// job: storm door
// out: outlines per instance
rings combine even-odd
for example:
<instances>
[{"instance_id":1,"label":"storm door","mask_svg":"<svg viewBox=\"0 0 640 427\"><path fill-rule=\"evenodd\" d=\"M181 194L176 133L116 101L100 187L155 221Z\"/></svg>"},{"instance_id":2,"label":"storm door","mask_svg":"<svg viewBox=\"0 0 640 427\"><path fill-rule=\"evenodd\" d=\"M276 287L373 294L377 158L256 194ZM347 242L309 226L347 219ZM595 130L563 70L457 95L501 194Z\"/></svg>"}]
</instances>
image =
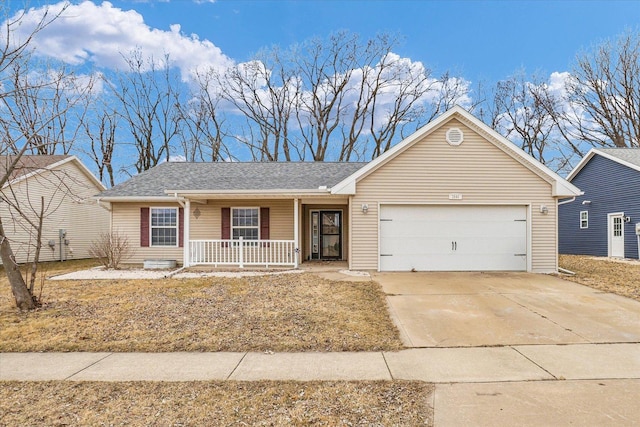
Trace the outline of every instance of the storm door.
<instances>
[{"instance_id":1,"label":"storm door","mask_svg":"<svg viewBox=\"0 0 640 427\"><path fill-rule=\"evenodd\" d=\"M311 214L311 227L312 259L323 259L327 260L336 259L342 259L342 211L313 211Z\"/></svg>"}]
</instances>

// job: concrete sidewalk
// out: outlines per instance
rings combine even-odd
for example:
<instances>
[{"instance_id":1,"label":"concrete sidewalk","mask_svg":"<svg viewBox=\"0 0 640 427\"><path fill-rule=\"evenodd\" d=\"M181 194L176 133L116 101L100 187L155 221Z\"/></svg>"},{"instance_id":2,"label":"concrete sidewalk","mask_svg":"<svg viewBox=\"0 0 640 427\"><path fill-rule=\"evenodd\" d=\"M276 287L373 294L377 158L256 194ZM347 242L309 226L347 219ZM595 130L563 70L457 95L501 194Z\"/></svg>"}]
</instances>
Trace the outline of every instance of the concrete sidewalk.
<instances>
[{"instance_id":1,"label":"concrete sidewalk","mask_svg":"<svg viewBox=\"0 0 640 427\"><path fill-rule=\"evenodd\" d=\"M394 352L318 353L149 353L0 353L0 380L41 381L45 380L112 381L271 380L418 380L436 383L464 383L562 380L640 379L640 342L615 344L532 345L497 347L447 348L418 348Z\"/></svg>"},{"instance_id":2,"label":"concrete sidewalk","mask_svg":"<svg viewBox=\"0 0 640 427\"><path fill-rule=\"evenodd\" d=\"M420 348L391 352L325 353L90 353L0 353L0 380L37 381L51 380L96 381L299 380L419 380L436 383L433 399L426 403L433 409L435 427L468 425L479 426L512 425L529 426L568 425L631 426L640 424L640 407L637 402L640 391L640 343L615 344L531 345L495 347Z\"/></svg>"}]
</instances>

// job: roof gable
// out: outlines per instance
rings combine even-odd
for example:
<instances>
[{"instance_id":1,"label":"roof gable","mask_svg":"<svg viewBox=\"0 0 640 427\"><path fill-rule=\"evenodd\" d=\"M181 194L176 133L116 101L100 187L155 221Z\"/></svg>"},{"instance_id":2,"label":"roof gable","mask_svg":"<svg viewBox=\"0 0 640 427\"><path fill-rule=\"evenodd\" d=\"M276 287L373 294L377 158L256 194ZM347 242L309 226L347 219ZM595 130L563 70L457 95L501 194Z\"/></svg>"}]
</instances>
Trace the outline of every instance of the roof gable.
<instances>
[{"instance_id":1,"label":"roof gable","mask_svg":"<svg viewBox=\"0 0 640 427\"><path fill-rule=\"evenodd\" d=\"M76 156L70 155L22 155L4 186L5 187L20 182L48 170L53 170L67 163L73 163L95 186L99 190L105 190L106 188ZM0 156L0 175L4 175L15 157L13 156Z\"/></svg>"},{"instance_id":2,"label":"roof gable","mask_svg":"<svg viewBox=\"0 0 640 427\"><path fill-rule=\"evenodd\" d=\"M489 142L500 148L503 152L551 184L553 188L553 197L571 197L582 194L580 190L519 148L458 105L454 107L424 126L355 173L333 187L332 194L356 194L356 182L368 175L399 155L437 129L454 119L458 120L481 135Z\"/></svg>"},{"instance_id":3,"label":"roof gable","mask_svg":"<svg viewBox=\"0 0 640 427\"><path fill-rule=\"evenodd\" d=\"M640 148L618 148L598 149L592 148L583 158L567 177L567 181L572 181L575 177L589 162L594 156L598 155L602 157L628 167L636 171L640 172Z\"/></svg>"}]
</instances>

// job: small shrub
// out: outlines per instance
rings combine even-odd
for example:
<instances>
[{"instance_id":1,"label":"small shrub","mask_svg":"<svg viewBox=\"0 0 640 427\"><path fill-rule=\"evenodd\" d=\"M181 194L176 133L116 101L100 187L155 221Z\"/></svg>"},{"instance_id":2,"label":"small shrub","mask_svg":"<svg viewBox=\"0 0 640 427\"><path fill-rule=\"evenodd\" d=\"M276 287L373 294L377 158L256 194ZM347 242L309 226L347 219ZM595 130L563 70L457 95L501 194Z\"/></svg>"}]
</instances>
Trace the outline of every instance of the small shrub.
<instances>
[{"instance_id":1,"label":"small shrub","mask_svg":"<svg viewBox=\"0 0 640 427\"><path fill-rule=\"evenodd\" d=\"M121 262L122 262L130 258L134 252L126 236L118 233L101 233L97 240L93 241L89 249L89 254L97 259L101 264L107 268L118 269Z\"/></svg>"}]
</instances>

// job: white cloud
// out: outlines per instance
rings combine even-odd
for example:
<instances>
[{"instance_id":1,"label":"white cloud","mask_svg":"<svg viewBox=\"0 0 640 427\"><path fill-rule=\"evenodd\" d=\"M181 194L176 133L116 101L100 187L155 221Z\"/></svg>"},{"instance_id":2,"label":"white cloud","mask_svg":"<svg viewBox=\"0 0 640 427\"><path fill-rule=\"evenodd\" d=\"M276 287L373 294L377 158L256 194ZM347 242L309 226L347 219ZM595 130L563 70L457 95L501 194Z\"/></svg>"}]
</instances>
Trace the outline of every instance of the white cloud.
<instances>
[{"instance_id":1,"label":"white cloud","mask_svg":"<svg viewBox=\"0 0 640 427\"><path fill-rule=\"evenodd\" d=\"M144 22L144 17L134 10L125 11L106 1L98 5L90 1L85 1L81 3L70 5L65 9L65 2L27 10L20 26L16 28L15 36L22 38L26 37L42 18L48 8L50 16L61 12L60 17L35 36L33 43L36 54L52 57L70 64L79 65L90 63L109 69L126 68L126 63L123 58L135 49L141 50L143 57L152 57L160 61L168 54L172 63L180 69L183 79L190 79L197 67L207 67L222 68L230 65L234 62L220 51L221 50L208 40L201 40L195 35L188 36L181 33L179 24L172 24L169 31L152 28Z\"/></svg>"}]
</instances>

